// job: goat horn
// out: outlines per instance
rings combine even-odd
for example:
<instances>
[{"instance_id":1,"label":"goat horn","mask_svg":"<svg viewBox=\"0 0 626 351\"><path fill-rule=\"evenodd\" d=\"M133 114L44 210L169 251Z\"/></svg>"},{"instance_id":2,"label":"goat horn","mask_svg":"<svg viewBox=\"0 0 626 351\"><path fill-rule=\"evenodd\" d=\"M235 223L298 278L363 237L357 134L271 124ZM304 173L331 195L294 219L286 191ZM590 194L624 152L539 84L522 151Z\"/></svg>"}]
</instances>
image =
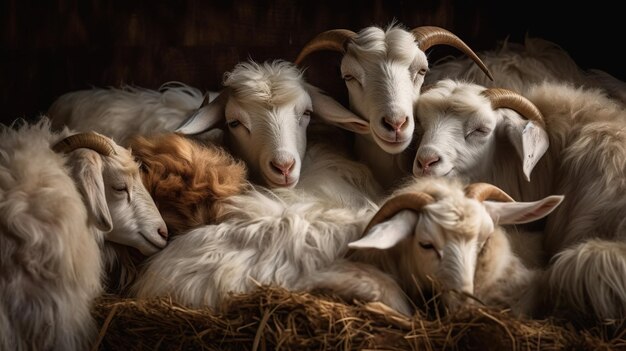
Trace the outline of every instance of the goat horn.
<instances>
[{"instance_id":1,"label":"goat horn","mask_svg":"<svg viewBox=\"0 0 626 351\"><path fill-rule=\"evenodd\" d=\"M477 200L481 202L487 200L492 200L504 202L514 202L514 199L512 198L505 192L499 188L491 184L487 183L472 183L474 184L467 185L465 189L465 193L468 198L472 198Z\"/></svg>"},{"instance_id":2,"label":"goat horn","mask_svg":"<svg viewBox=\"0 0 626 351\"><path fill-rule=\"evenodd\" d=\"M334 29L323 32L319 34L305 45L294 62L298 65L309 55L317 51L330 50L342 53L345 53L345 45L346 41L356 36L356 33L350 30L344 29Z\"/></svg>"},{"instance_id":3,"label":"goat horn","mask_svg":"<svg viewBox=\"0 0 626 351\"><path fill-rule=\"evenodd\" d=\"M402 210L412 210L418 212L426 205L434 202L434 198L430 195L422 192L418 193L411 193L401 194L390 199L381 207L369 222L364 232L367 233L373 226L382 222L390 218Z\"/></svg>"},{"instance_id":4,"label":"goat horn","mask_svg":"<svg viewBox=\"0 0 626 351\"><path fill-rule=\"evenodd\" d=\"M524 117L537 123L545 129L545 123L541 112L531 101L519 94L511 90L499 88L491 88L483 91L482 94L487 97L490 101L493 109L502 108L509 108L514 110L524 116Z\"/></svg>"},{"instance_id":5,"label":"goat horn","mask_svg":"<svg viewBox=\"0 0 626 351\"><path fill-rule=\"evenodd\" d=\"M420 49L425 52L426 50L435 45L449 45L456 48L464 53L471 58L492 81L494 80L491 73L483 62L471 48L457 36L448 30L434 26L423 26L412 29L411 31Z\"/></svg>"},{"instance_id":6,"label":"goat horn","mask_svg":"<svg viewBox=\"0 0 626 351\"><path fill-rule=\"evenodd\" d=\"M68 153L80 148L86 148L91 149L105 156L109 156L116 153L113 146L109 140L103 136L93 132L86 132L69 136L56 143L52 148L56 152Z\"/></svg>"}]
</instances>

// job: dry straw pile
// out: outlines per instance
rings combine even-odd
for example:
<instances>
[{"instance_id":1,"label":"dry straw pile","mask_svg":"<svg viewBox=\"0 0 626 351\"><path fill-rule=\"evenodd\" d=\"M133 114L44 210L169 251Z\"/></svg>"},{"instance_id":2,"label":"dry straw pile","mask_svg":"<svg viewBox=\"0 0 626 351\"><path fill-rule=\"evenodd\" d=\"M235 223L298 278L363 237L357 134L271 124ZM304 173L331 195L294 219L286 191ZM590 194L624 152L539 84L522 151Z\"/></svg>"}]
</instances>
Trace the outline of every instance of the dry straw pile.
<instances>
[{"instance_id":1,"label":"dry straw pile","mask_svg":"<svg viewBox=\"0 0 626 351\"><path fill-rule=\"evenodd\" d=\"M568 322L553 320L522 320L511 317L507 312L478 307L450 316L429 316L420 314L407 318L392 311L382 304L347 304L333 297L290 292L283 289L262 287L254 293L234 295L220 314L208 309L191 309L176 304L167 299L137 300L110 296L101 298L93 311L101 326L99 339L93 350L266 350L450 350L626 350L626 321L594 326L586 329L578 329Z\"/></svg>"}]
</instances>

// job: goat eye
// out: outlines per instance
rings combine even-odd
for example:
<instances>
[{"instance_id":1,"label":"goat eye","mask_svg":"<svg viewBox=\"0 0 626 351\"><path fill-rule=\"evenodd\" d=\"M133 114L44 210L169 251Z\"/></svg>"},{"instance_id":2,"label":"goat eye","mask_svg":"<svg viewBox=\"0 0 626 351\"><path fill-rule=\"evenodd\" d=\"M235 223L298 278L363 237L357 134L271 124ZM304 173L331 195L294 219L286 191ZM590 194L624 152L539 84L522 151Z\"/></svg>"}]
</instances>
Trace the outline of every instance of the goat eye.
<instances>
[{"instance_id":1,"label":"goat eye","mask_svg":"<svg viewBox=\"0 0 626 351\"><path fill-rule=\"evenodd\" d=\"M343 78L345 81L350 81L354 79L355 78L351 75L344 75Z\"/></svg>"},{"instance_id":2,"label":"goat eye","mask_svg":"<svg viewBox=\"0 0 626 351\"><path fill-rule=\"evenodd\" d=\"M310 110L306 110L299 119L298 122L300 126L307 126L310 120L311 115L311 111Z\"/></svg>"},{"instance_id":3,"label":"goat eye","mask_svg":"<svg viewBox=\"0 0 626 351\"><path fill-rule=\"evenodd\" d=\"M125 184L123 185L119 185L111 187L116 191L119 192L124 192L128 193L128 188Z\"/></svg>"},{"instance_id":4,"label":"goat eye","mask_svg":"<svg viewBox=\"0 0 626 351\"><path fill-rule=\"evenodd\" d=\"M481 137L485 136L490 133L488 132L491 130L484 128L480 127L482 128L476 128L470 131L465 137L466 139L471 136L474 136Z\"/></svg>"},{"instance_id":5,"label":"goat eye","mask_svg":"<svg viewBox=\"0 0 626 351\"><path fill-rule=\"evenodd\" d=\"M435 248L433 244L429 243L419 242L420 247L427 250L434 250Z\"/></svg>"},{"instance_id":6,"label":"goat eye","mask_svg":"<svg viewBox=\"0 0 626 351\"><path fill-rule=\"evenodd\" d=\"M241 123L239 120L230 120L232 121L228 121L227 124L230 128L235 128L242 124Z\"/></svg>"}]
</instances>

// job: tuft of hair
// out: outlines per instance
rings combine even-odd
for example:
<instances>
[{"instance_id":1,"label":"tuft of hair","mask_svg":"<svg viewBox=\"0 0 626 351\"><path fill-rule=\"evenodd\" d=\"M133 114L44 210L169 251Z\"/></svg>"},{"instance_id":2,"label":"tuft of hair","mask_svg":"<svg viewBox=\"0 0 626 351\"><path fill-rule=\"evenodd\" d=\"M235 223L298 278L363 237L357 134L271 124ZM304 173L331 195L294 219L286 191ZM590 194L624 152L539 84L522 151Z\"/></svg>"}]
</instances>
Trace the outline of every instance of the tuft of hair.
<instances>
[{"instance_id":1,"label":"tuft of hair","mask_svg":"<svg viewBox=\"0 0 626 351\"><path fill-rule=\"evenodd\" d=\"M131 150L142 164L142 177L145 185L152 196L172 235L177 235L199 226L213 223L220 213L222 201L230 196L241 193L248 188L247 171L245 164L217 145L201 143L175 133L168 133L151 136L136 136L130 139Z\"/></svg>"},{"instance_id":2,"label":"tuft of hair","mask_svg":"<svg viewBox=\"0 0 626 351\"><path fill-rule=\"evenodd\" d=\"M594 319L621 319L626 318L626 283L623 278L626 274L626 243L596 239L592 239L585 242L575 245L560 252L552 259L552 263L546 273L549 293L544 296L551 297L558 314L581 316Z\"/></svg>"},{"instance_id":3,"label":"tuft of hair","mask_svg":"<svg viewBox=\"0 0 626 351\"><path fill-rule=\"evenodd\" d=\"M389 25L385 28L374 26L367 27L361 30L353 40L354 45L348 46L348 51L354 54L361 60L372 62L378 62L383 59L387 59L409 64L413 59L415 55L415 51L419 50L415 44L415 38L408 30L401 25L394 22Z\"/></svg>"},{"instance_id":4,"label":"tuft of hair","mask_svg":"<svg viewBox=\"0 0 626 351\"><path fill-rule=\"evenodd\" d=\"M305 93L304 86L303 72L292 63L284 60L277 60L260 63L249 60L249 61L238 63L233 70L224 74L224 81L223 85L232 89L234 98L241 103L245 105L258 106L263 109L267 109L287 103L298 99Z\"/></svg>"}]
</instances>

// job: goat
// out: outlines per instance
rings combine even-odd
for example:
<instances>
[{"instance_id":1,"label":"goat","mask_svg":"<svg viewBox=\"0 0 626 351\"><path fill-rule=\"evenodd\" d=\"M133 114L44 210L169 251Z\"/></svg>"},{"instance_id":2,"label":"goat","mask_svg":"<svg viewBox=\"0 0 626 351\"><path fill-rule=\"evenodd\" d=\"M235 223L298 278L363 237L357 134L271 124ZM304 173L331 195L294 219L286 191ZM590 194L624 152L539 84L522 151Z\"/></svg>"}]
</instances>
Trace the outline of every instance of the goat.
<instances>
[{"instance_id":1,"label":"goat","mask_svg":"<svg viewBox=\"0 0 626 351\"><path fill-rule=\"evenodd\" d=\"M280 60L258 63L251 61L238 63L232 71L225 73L224 88L216 98L203 100L200 90L182 84L166 85L160 92L141 89L96 89L69 93L59 98L48 111L57 126L66 125L77 130L94 130L109 136L125 145L131 136L139 134L148 135L168 131L174 131L201 139L218 140L214 132L224 128L221 138L229 151L246 162L252 179L256 182L271 187L294 187L300 178L301 159L306 147L306 132L312 108L310 94L321 94L318 90L308 89L303 80L301 71L291 63ZM345 109L338 103L321 95L316 101L322 101L317 112L323 115L335 115L344 113Z\"/></svg>"},{"instance_id":2,"label":"goat","mask_svg":"<svg viewBox=\"0 0 626 351\"><path fill-rule=\"evenodd\" d=\"M155 205L141 182L138 165L133 159L129 151L117 145L108 138L96 133L75 133L65 129L57 133L51 131L49 119L43 117L36 123L0 127L0 272L0 350L85 350L94 339L96 330L90 312L92 302L102 291L106 283L103 268L113 266L117 259L114 243L137 248L143 255L152 255L166 246L167 229Z\"/></svg>"},{"instance_id":3,"label":"goat","mask_svg":"<svg viewBox=\"0 0 626 351\"><path fill-rule=\"evenodd\" d=\"M130 138L129 143L134 155L142 164L142 177L144 184L153 198L166 223L171 235L177 235L206 224L214 224L220 213L223 201L229 197L249 190L250 185L247 179L247 168L241 160L237 160L221 146L209 143L203 143L176 133L164 133L159 135L145 136L141 135Z\"/></svg>"},{"instance_id":4,"label":"goat","mask_svg":"<svg viewBox=\"0 0 626 351\"><path fill-rule=\"evenodd\" d=\"M158 90L126 85L119 88L110 87L106 88L94 88L69 92L56 99L48 109L47 114L51 120L53 129L60 129L66 126L79 131L95 131L110 137L120 145L127 146L130 138L136 135L151 135L174 130L189 115L198 109L208 95L198 89L179 82L169 82L162 85Z\"/></svg>"},{"instance_id":5,"label":"goat","mask_svg":"<svg viewBox=\"0 0 626 351\"><path fill-rule=\"evenodd\" d=\"M504 41L498 48L483 51L479 53L485 65L493 75L494 79L487 79L467 57L446 57L434 63L425 79L424 85L429 85L445 78L472 82L487 87L498 87L520 92L530 85L546 81L555 82L566 82L578 87L603 89L610 96L626 103L625 83L605 72L598 70L583 70L562 47L553 42L540 38L532 38L527 36L523 44Z\"/></svg>"},{"instance_id":6,"label":"goat","mask_svg":"<svg viewBox=\"0 0 626 351\"><path fill-rule=\"evenodd\" d=\"M367 262L392 275L414 303L425 302L429 291L433 288L440 294L445 307L452 311L473 302L469 295L489 306L512 309L516 315L531 315L536 307L533 292L535 282L540 278L540 271L527 265L514 251L509 235L502 225L525 223L537 220L547 215L561 203L563 196L550 196L534 202L514 202L505 192L488 183L474 183L466 186L456 178L427 177L408 181L393 192L372 218L364 231L363 237L348 244L353 250L348 257L354 261Z\"/></svg>"},{"instance_id":7,"label":"goat","mask_svg":"<svg viewBox=\"0 0 626 351\"><path fill-rule=\"evenodd\" d=\"M386 189L396 184L399 179L410 174L410 160L405 160L401 152L410 145L414 129L413 105L418 98L421 87L428 69L428 62L425 52L434 45L445 44L453 46L466 54L490 77L490 73L475 53L457 36L442 28L426 26L408 30L397 24L393 23L384 29L374 26L364 28L358 34L346 29L334 29L321 33L311 40L300 52L295 62L298 66L312 53L322 50L330 50L340 52L343 56L341 62L341 73L348 90L350 111L340 114L324 116L316 112L324 120L356 133L354 145L359 159L370 167L379 182ZM318 102L314 99L313 103L314 111Z\"/></svg>"},{"instance_id":8,"label":"goat","mask_svg":"<svg viewBox=\"0 0 626 351\"><path fill-rule=\"evenodd\" d=\"M618 102L609 98L600 90L575 87L570 84L545 82L529 87L521 94L501 89L490 89L471 83L443 80L425 90L416 105L416 115L420 128L416 135L418 145L414 166L414 176L462 176L472 180L492 183L515 197L525 201L535 200L551 193L565 194L564 203L545 219L545 241L546 261L558 253L594 239L622 242L626 240L624 221L626 214L626 202L622 195L626 188L626 109ZM604 262L602 257L619 257L608 253L585 260L577 271L578 275L567 286L586 286L590 296L585 309L595 311L594 317L607 318L624 314L626 303L626 284L612 280L613 273L592 277L584 272L596 272L596 267L609 265L622 271L626 266L622 258ZM618 295L621 306L607 301ZM613 292L593 290L600 286L606 287ZM613 306L612 312L607 314L606 304ZM537 181L530 182L531 171Z\"/></svg>"}]
</instances>

